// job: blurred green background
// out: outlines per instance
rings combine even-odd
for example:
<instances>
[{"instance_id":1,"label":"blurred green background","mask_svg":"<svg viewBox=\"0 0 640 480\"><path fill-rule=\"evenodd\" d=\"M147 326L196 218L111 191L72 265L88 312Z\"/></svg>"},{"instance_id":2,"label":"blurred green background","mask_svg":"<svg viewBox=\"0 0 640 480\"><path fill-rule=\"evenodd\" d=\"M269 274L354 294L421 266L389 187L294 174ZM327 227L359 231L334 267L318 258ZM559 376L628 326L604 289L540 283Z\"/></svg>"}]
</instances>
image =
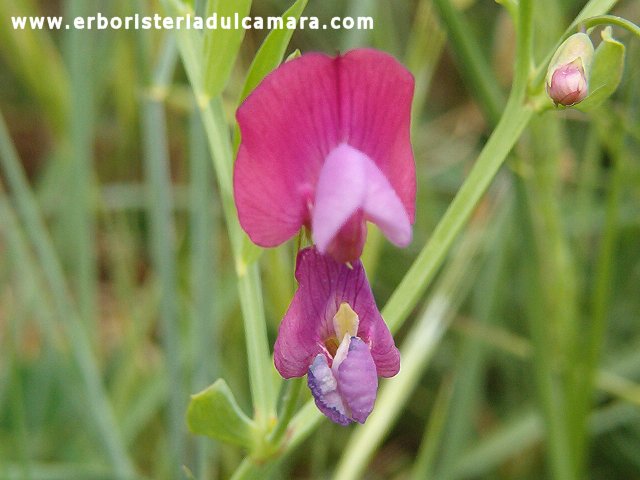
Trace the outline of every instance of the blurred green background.
<instances>
[{"instance_id":1,"label":"blurred green background","mask_svg":"<svg viewBox=\"0 0 640 480\"><path fill-rule=\"evenodd\" d=\"M251 411L244 338L231 256L206 139L187 79L167 31L17 31L9 25L11 15L124 15L163 13L162 5L152 0L1 0L0 5L0 303L0 479L40 479L187 478L183 465L198 479L229 478L245 453L240 449L190 435L183 420L189 396L223 376L246 413ZM397 337L397 343L411 342L411 325L426 317L437 330L424 345L416 379L403 391L397 416L377 439L365 475L372 479L559 479L565 462L578 465L581 479L640 480L640 46L637 38L616 29L613 34L628 46L622 86L603 108L589 115L568 109L535 117L421 304ZM396 55L416 76L413 135L418 177L417 217L412 247L399 251L373 232L364 258L379 306L383 306L444 213L499 118L510 85L515 42L512 21L503 7L489 0L310 0L304 12L326 21L335 15L373 16L373 31L297 31L287 50L336 52L369 45ZM367 441L326 420L306 441L264 474L272 478L331 478L345 448L356 449ZM260 260L270 341L274 338L293 291L294 241L282 247L264 252ZM535 59L540 61L586 2L539 0L535 2ZM248 31L222 98L230 126L249 64L267 31ZM252 16L279 15L291 5L287 0L254 0ZM638 23L640 1L619 1L613 12ZM152 77L159 65L167 78Z\"/></svg>"}]
</instances>

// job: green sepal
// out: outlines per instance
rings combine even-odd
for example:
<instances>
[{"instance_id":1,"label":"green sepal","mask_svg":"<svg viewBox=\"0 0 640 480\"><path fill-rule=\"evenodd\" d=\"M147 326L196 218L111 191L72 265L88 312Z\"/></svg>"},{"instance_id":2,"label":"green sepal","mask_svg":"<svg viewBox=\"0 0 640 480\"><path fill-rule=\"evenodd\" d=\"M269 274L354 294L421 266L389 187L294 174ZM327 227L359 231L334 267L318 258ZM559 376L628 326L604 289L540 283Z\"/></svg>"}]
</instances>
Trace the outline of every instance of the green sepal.
<instances>
[{"instance_id":1,"label":"green sepal","mask_svg":"<svg viewBox=\"0 0 640 480\"><path fill-rule=\"evenodd\" d=\"M205 93L211 98L215 97L221 93L228 81L245 32L241 25L237 28L223 29L219 23L218 28L204 31L204 61L205 65L204 80ZM206 10L207 18L216 14L220 23L220 17L231 17L232 24L236 13L240 20L249 14L252 0L208 0Z\"/></svg>"},{"instance_id":2,"label":"green sepal","mask_svg":"<svg viewBox=\"0 0 640 480\"><path fill-rule=\"evenodd\" d=\"M546 77L546 86L550 85L553 74L558 68L578 60L586 78L589 78L591 68L594 54L594 50L593 45L589 37L584 33L575 33L565 40L556 51L549 64Z\"/></svg>"},{"instance_id":3,"label":"green sepal","mask_svg":"<svg viewBox=\"0 0 640 480\"><path fill-rule=\"evenodd\" d=\"M607 27L602 32L602 41L595 51L593 60L591 73L589 79L589 94L584 100L574 107L583 111L589 111L599 106L614 93L620 83L624 68L625 46L611 37L611 27Z\"/></svg>"},{"instance_id":4,"label":"green sepal","mask_svg":"<svg viewBox=\"0 0 640 480\"><path fill-rule=\"evenodd\" d=\"M206 389L192 396L187 411L187 423L193 434L204 435L217 440L251 449L255 439L255 426L253 421L245 415L238 405L229 387L223 379L218 379L215 383Z\"/></svg>"}]
</instances>

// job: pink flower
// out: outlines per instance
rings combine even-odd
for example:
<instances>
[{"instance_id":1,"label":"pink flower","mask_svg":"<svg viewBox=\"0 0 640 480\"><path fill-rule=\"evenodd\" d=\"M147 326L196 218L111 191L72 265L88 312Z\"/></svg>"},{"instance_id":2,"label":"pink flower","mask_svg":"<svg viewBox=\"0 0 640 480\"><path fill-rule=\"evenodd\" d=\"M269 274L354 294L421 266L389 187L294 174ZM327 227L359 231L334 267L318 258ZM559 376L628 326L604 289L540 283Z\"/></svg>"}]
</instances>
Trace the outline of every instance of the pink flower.
<instances>
[{"instance_id":1,"label":"pink flower","mask_svg":"<svg viewBox=\"0 0 640 480\"><path fill-rule=\"evenodd\" d=\"M410 244L415 213L415 167L410 141L410 112L414 81L410 73L390 55L370 49L358 49L334 58L318 53L309 53L286 63L266 77L238 109L237 116L242 136L234 171L234 193L241 225L255 243L266 248L279 245L298 233L303 225L311 229L313 240L320 252L329 253L341 263L359 258L366 238L366 221L374 222L395 245L404 246Z\"/></svg>"},{"instance_id":2,"label":"pink flower","mask_svg":"<svg viewBox=\"0 0 640 480\"><path fill-rule=\"evenodd\" d=\"M274 350L275 367L284 378L298 377L308 374L308 383L318 408L334 422L346 425L354 421L364 422L372 410L377 392L378 376L391 377L398 373L400 365L400 356L392 337L377 308L361 262L356 260L351 268L343 263L339 263L329 256L323 255L315 248L311 247L300 251L297 258L296 277L299 287L281 324Z\"/></svg>"}]
</instances>

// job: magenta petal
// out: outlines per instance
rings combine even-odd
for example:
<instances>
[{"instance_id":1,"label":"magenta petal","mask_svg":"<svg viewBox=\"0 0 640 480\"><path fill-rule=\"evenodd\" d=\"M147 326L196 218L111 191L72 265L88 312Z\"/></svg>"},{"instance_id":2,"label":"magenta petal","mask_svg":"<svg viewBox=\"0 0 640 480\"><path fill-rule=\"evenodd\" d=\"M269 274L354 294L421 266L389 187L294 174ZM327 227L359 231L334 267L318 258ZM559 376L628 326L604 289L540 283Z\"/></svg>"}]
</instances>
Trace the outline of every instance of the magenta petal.
<instances>
[{"instance_id":1,"label":"magenta petal","mask_svg":"<svg viewBox=\"0 0 640 480\"><path fill-rule=\"evenodd\" d=\"M337 381L342 400L348 407L352 419L363 423L371 412L375 402L378 384L376 368L368 346L360 338L352 337L348 347L348 353L338 368Z\"/></svg>"},{"instance_id":2,"label":"magenta petal","mask_svg":"<svg viewBox=\"0 0 640 480\"><path fill-rule=\"evenodd\" d=\"M399 199L411 225L415 216L415 169L409 134L410 110L413 91L413 77L403 66L388 54L371 49L359 49L334 58L321 54L306 54L284 64L265 78L238 110L237 116L242 138L234 170L234 192L240 223L254 242L262 246L275 246L289 239L303 226L311 223L311 212L323 164L340 144L348 145L368 158L376 165ZM391 208L384 207L390 202L387 196L374 204L368 204L370 220L376 221L395 244L402 245L408 243L405 228L389 224ZM360 193L349 193L350 203L344 206L320 234L325 239L353 205Z\"/></svg>"},{"instance_id":3,"label":"magenta petal","mask_svg":"<svg viewBox=\"0 0 640 480\"><path fill-rule=\"evenodd\" d=\"M356 49L338 58L340 79L340 113L342 137L346 143L365 154L374 161L398 195L412 224L415 218L415 199L416 189L415 166L410 140L411 105L415 81L409 71L390 55L373 49Z\"/></svg>"},{"instance_id":4,"label":"magenta petal","mask_svg":"<svg viewBox=\"0 0 640 480\"><path fill-rule=\"evenodd\" d=\"M332 371L329 367L325 355L319 354L315 358L308 370L308 385L314 398L316 405L322 413L336 423L343 425L347 425L352 422L348 416L342 399L338 390L337 381Z\"/></svg>"},{"instance_id":5,"label":"magenta petal","mask_svg":"<svg viewBox=\"0 0 640 480\"><path fill-rule=\"evenodd\" d=\"M251 93L236 112L242 138L234 169L234 192L240 223L254 242L262 246L274 246L283 242L295 234L308 219L308 208L322 163L331 150L339 143L338 94L334 59L324 54L309 53L284 64L265 78L257 88Z\"/></svg>"},{"instance_id":6,"label":"magenta petal","mask_svg":"<svg viewBox=\"0 0 640 480\"><path fill-rule=\"evenodd\" d=\"M279 373L285 378L300 377L305 375L310 364L315 356L323 351L323 346L318 334L318 324L323 316L322 312L315 312L310 309L309 300L298 294L300 288L296 293L280 325L274 348L274 364Z\"/></svg>"},{"instance_id":7,"label":"magenta petal","mask_svg":"<svg viewBox=\"0 0 640 480\"><path fill-rule=\"evenodd\" d=\"M320 253L316 248L310 247L300 251L297 258L296 277L299 285L291 304L281 323L274 349L274 359L276 367L282 376L286 378L304 375L315 357L320 353L328 355L324 345L325 340L335 335L333 324L333 318L342 302L347 302L359 317L358 337L368 344L379 376L388 377L395 375L399 371L400 357L391 335L378 310L361 262L353 261L352 268Z\"/></svg>"}]
</instances>

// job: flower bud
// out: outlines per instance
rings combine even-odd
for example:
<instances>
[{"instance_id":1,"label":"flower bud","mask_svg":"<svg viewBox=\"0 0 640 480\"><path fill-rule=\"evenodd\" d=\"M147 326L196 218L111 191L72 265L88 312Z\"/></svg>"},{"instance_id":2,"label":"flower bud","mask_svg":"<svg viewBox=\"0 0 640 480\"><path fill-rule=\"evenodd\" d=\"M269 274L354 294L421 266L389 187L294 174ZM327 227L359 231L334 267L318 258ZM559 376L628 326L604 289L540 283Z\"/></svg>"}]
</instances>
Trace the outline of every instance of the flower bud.
<instances>
[{"instance_id":1,"label":"flower bud","mask_svg":"<svg viewBox=\"0 0 640 480\"><path fill-rule=\"evenodd\" d=\"M588 91L587 80L581 62L577 61L558 67L552 74L550 83L547 86L547 93L556 105L570 106L582 101L587 95Z\"/></svg>"},{"instance_id":2,"label":"flower bud","mask_svg":"<svg viewBox=\"0 0 640 480\"><path fill-rule=\"evenodd\" d=\"M589 72L594 52L593 44L587 35L583 33L576 33L570 37L559 47L551 61L547 72L546 87L549 97L558 105L571 106L583 100L588 95L588 86Z\"/></svg>"}]
</instances>

